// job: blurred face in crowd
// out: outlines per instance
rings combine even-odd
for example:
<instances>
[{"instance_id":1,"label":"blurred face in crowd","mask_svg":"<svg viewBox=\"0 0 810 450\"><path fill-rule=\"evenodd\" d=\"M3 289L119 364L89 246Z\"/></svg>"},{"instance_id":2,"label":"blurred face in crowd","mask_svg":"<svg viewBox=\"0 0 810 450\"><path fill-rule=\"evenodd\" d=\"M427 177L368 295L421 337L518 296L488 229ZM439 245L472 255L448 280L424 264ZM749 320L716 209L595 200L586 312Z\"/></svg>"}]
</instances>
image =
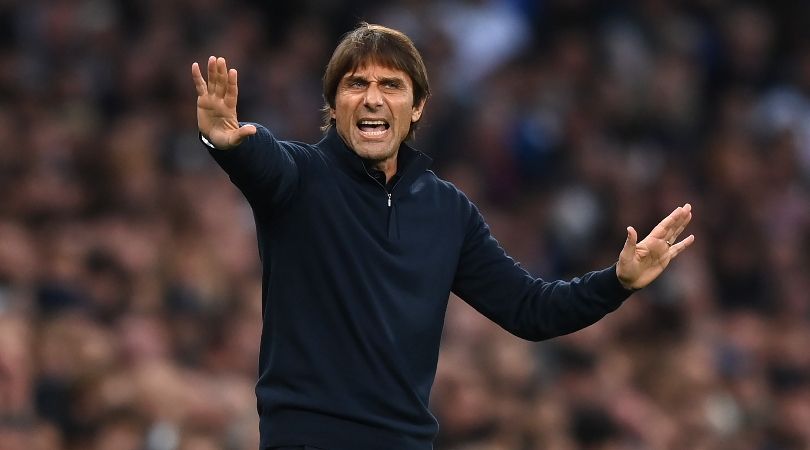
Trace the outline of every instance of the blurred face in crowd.
<instances>
[{"instance_id":1,"label":"blurred face in crowd","mask_svg":"<svg viewBox=\"0 0 810 450\"><path fill-rule=\"evenodd\" d=\"M399 146L406 138L413 122L419 121L425 101L415 104L412 80L404 71L369 62L342 77L337 88L334 108L329 109L331 116L335 121L338 133L350 148L362 158L380 162L390 160L396 156Z\"/></svg>"}]
</instances>

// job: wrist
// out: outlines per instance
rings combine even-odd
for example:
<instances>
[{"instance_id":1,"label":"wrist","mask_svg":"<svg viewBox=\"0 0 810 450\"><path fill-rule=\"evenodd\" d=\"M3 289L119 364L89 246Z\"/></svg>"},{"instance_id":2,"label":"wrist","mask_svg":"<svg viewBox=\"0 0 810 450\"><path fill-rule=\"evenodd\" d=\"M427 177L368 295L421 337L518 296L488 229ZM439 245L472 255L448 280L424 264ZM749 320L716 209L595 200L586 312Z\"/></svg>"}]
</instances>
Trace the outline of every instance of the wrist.
<instances>
[{"instance_id":1,"label":"wrist","mask_svg":"<svg viewBox=\"0 0 810 450\"><path fill-rule=\"evenodd\" d=\"M615 275L619 283L625 290L632 291L636 291L640 289L633 286L631 281L623 277L619 273L619 266L617 262L615 271Z\"/></svg>"}]
</instances>

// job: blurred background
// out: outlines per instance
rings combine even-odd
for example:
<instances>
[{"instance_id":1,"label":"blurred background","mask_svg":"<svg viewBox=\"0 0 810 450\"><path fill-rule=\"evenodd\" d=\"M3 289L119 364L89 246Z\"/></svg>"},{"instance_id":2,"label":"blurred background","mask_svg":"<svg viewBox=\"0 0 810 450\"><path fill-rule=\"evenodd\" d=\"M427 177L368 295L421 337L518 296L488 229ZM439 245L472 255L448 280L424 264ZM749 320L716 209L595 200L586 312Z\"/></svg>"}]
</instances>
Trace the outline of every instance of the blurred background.
<instances>
[{"instance_id":1,"label":"blurred background","mask_svg":"<svg viewBox=\"0 0 810 450\"><path fill-rule=\"evenodd\" d=\"M441 424L437 450L615 450L622 449L789 450L810 448L810 7L810 2L527 0L366 1L304 0L289 2L202 0L151 1L55 0L0 2L0 450L253 450L258 448L254 388L260 327L260 273L252 216L245 201L198 142L190 64L219 54L240 71L240 119L264 123L282 138L315 142L320 136L320 76L339 37L362 19L395 27L409 33L426 59L434 89L414 145L435 158L434 171L458 185L478 204L505 249L531 272L546 279L569 278L614 262L631 224L644 236L658 220L684 201L693 203L695 244L662 277L600 323L581 332L536 345L512 337L452 297L431 405Z\"/></svg>"}]
</instances>

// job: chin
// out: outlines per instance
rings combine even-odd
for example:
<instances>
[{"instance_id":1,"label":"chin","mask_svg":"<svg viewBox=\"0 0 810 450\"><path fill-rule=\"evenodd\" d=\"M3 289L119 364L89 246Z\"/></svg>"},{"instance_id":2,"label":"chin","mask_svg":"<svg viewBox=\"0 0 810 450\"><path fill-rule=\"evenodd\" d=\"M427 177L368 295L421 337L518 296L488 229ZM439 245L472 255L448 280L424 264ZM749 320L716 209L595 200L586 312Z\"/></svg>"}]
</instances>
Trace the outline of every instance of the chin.
<instances>
[{"instance_id":1,"label":"chin","mask_svg":"<svg viewBox=\"0 0 810 450\"><path fill-rule=\"evenodd\" d=\"M387 159L391 157L395 154L395 149L387 148L367 148L360 147L354 151L360 156L365 159L376 161L382 161Z\"/></svg>"}]
</instances>

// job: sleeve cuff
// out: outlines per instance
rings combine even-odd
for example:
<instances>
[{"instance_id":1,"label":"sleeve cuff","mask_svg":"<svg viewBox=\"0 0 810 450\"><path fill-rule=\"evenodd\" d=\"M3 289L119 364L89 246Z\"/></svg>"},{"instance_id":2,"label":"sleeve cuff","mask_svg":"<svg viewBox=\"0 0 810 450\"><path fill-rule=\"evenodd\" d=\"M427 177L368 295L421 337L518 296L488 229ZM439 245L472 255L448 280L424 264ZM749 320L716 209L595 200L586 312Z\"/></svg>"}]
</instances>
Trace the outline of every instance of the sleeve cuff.
<instances>
[{"instance_id":1,"label":"sleeve cuff","mask_svg":"<svg viewBox=\"0 0 810 450\"><path fill-rule=\"evenodd\" d=\"M619 280L616 271L616 264L614 264L609 267L598 272L597 273L598 280L596 284L601 291L611 298L615 299L620 302L625 300L637 290L628 289L623 286Z\"/></svg>"},{"instance_id":2,"label":"sleeve cuff","mask_svg":"<svg viewBox=\"0 0 810 450\"><path fill-rule=\"evenodd\" d=\"M216 150L216 147L200 132L198 133L200 141L204 144L204 145L210 149L215 150Z\"/></svg>"}]
</instances>

